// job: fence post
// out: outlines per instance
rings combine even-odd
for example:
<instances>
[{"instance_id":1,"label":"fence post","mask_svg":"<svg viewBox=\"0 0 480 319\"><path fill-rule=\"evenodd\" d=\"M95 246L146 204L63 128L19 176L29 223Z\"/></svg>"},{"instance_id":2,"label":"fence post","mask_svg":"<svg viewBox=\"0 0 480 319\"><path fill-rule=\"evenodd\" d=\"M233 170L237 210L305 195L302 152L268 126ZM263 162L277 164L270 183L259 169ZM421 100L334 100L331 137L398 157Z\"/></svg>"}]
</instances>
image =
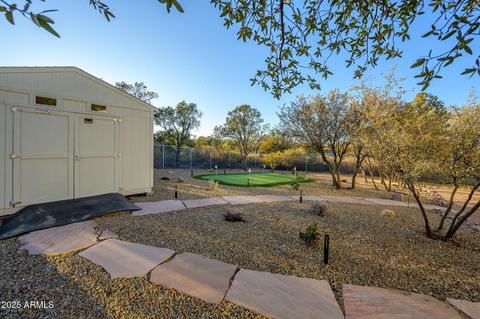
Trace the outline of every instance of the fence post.
<instances>
[{"instance_id":1,"label":"fence post","mask_svg":"<svg viewBox=\"0 0 480 319\"><path fill-rule=\"evenodd\" d=\"M306 150L305 152L305 171L306 173L308 166L307 168L308 164L308 154Z\"/></svg>"},{"instance_id":2,"label":"fence post","mask_svg":"<svg viewBox=\"0 0 480 319\"><path fill-rule=\"evenodd\" d=\"M229 167L231 167L231 153L230 152L228 153L229 157Z\"/></svg>"},{"instance_id":3,"label":"fence post","mask_svg":"<svg viewBox=\"0 0 480 319\"><path fill-rule=\"evenodd\" d=\"M209 150L210 165L209 168L212 168L212 157L211 150Z\"/></svg>"},{"instance_id":4,"label":"fence post","mask_svg":"<svg viewBox=\"0 0 480 319\"><path fill-rule=\"evenodd\" d=\"M162 169L166 168L165 167L165 158L164 154L165 156L164 149L164 145L162 142Z\"/></svg>"},{"instance_id":5,"label":"fence post","mask_svg":"<svg viewBox=\"0 0 480 319\"><path fill-rule=\"evenodd\" d=\"M189 147L189 164L191 170L192 168L192 147Z\"/></svg>"}]
</instances>

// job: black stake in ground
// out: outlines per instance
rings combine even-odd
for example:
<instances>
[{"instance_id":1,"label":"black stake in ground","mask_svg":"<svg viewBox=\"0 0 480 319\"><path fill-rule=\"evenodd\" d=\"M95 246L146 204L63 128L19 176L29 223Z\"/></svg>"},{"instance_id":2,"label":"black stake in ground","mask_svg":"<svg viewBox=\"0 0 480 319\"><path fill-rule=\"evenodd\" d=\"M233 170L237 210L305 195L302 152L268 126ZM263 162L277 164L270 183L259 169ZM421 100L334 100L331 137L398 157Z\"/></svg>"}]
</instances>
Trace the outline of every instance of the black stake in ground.
<instances>
[{"instance_id":1,"label":"black stake in ground","mask_svg":"<svg viewBox=\"0 0 480 319\"><path fill-rule=\"evenodd\" d=\"M175 199L179 198L178 197L178 185L175 185Z\"/></svg>"},{"instance_id":2,"label":"black stake in ground","mask_svg":"<svg viewBox=\"0 0 480 319\"><path fill-rule=\"evenodd\" d=\"M191 177L193 177L193 168L191 171Z\"/></svg>"},{"instance_id":3,"label":"black stake in ground","mask_svg":"<svg viewBox=\"0 0 480 319\"><path fill-rule=\"evenodd\" d=\"M329 254L329 235L327 234L325 234L324 239L324 256L323 261L325 265L328 264Z\"/></svg>"},{"instance_id":4,"label":"black stake in ground","mask_svg":"<svg viewBox=\"0 0 480 319\"><path fill-rule=\"evenodd\" d=\"M226 175L226 169L224 169L224 175Z\"/></svg>"},{"instance_id":5,"label":"black stake in ground","mask_svg":"<svg viewBox=\"0 0 480 319\"><path fill-rule=\"evenodd\" d=\"M299 200L301 204L303 201L303 190L300 190L300 197Z\"/></svg>"},{"instance_id":6,"label":"black stake in ground","mask_svg":"<svg viewBox=\"0 0 480 319\"><path fill-rule=\"evenodd\" d=\"M250 184L250 178L248 178L247 181L247 185L249 188Z\"/></svg>"}]
</instances>

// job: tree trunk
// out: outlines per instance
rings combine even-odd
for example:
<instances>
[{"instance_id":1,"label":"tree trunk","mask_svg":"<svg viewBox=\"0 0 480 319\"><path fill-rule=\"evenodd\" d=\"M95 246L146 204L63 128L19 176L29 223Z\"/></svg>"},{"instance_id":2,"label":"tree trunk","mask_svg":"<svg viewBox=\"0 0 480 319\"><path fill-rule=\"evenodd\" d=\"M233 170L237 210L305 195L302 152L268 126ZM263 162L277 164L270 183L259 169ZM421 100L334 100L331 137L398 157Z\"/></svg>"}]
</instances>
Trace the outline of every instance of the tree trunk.
<instances>
[{"instance_id":1,"label":"tree trunk","mask_svg":"<svg viewBox=\"0 0 480 319\"><path fill-rule=\"evenodd\" d=\"M457 214L452 222L448 231L444 237L442 239L447 240L454 236L455 234L463 223L480 208L480 200L478 200L476 204L466 213L460 217L459 218L459 214Z\"/></svg>"},{"instance_id":2,"label":"tree trunk","mask_svg":"<svg viewBox=\"0 0 480 319\"><path fill-rule=\"evenodd\" d=\"M379 168L379 173L381 180L381 182L385 189L386 190L388 191L389 190L385 180L385 175Z\"/></svg>"},{"instance_id":3,"label":"tree trunk","mask_svg":"<svg viewBox=\"0 0 480 319\"><path fill-rule=\"evenodd\" d=\"M378 190L378 188L376 184L370 162L367 162L367 168L369 172L372 183L373 184L375 189Z\"/></svg>"},{"instance_id":4,"label":"tree trunk","mask_svg":"<svg viewBox=\"0 0 480 319\"><path fill-rule=\"evenodd\" d=\"M442 216L438 226L437 229L438 232L442 230L445 220L450 212L453 206L454 202L454 198L457 191L459 187L460 186L456 185L455 186L451 194L448 206Z\"/></svg>"},{"instance_id":5,"label":"tree trunk","mask_svg":"<svg viewBox=\"0 0 480 319\"><path fill-rule=\"evenodd\" d=\"M332 177L332 182L333 186L337 189L341 189L341 187L339 179L337 179L337 166L334 160L332 168L332 164L328 159L323 148L321 147L317 147L317 149L320 153L321 157L323 161L327 166Z\"/></svg>"},{"instance_id":6,"label":"tree trunk","mask_svg":"<svg viewBox=\"0 0 480 319\"><path fill-rule=\"evenodd\" d=\"M453 236L461 225L469 216L473 214L478 207L478 205L476 209L472 209L476 207L475 206L480 204L480 201L466 213L461 217L460 216L465 210L468 204L471 200L476 191L480 186L480 184L478 184L473 187L472 188L467 199L462 207L456 214L452 220L449 228L445 236L444 235L444 240L447 240ZM457 219L459 219L458 221L457 223Z\"/></svg>"},{"instance_id":7,"label":"tree trunk","mask_svg":"<svg viewBox=\"0 0 480 319\"><path fill-rule=\"evenodd\" d=\"M390 170L388 177L388 191L391 192L392 190L392 173Z\"/></svg>"},{"instance_id":8,"label":"tree trunk","mask_svg":"<svg viewBox=\"0 0 480 319\"><path fill-rule=\"evenodd\" d=\"M356 160L355 169L352 176L351 189L355 189L356 183L356 178L360 170L363 163L365 157L360 154L361 152L360 150L356 155Z\"/></svg>"},{"instance_id":9,"label":"tree trunk","mask_svg":"<svg viewBox=\"0 0 480 319\"><path fill-rule=\"evenodd\" d=\"M342 188L341 183L340 171L339 166L335 165L335 174L337 183L336 188L336 189L340 189Z\"/></svg>"},{"instance_id":10,"label":"tree trunk","mask_svg":"<svg viewBox=\"0 0 480 319\"><path fill-rule=\"evenodd\" d=\"M411 182L406 182L407 186L414 197L420 209L424 222L425 227L425 231L427 238L434 238L429 222L425 209L420 199L420 197L416 192L414 184Z\"/></svg>"},{"instance_id":11,"label":"tree trunk","mask_svg":"<svg viewBox=\"0 0 480 319\"><path fill-rule=\"evenodd\" d=\"M176 168L179 168L180 166L180 153L181 149L182 148L178 147L176 149L175 165Z\"/></svg>"}]
</instances>

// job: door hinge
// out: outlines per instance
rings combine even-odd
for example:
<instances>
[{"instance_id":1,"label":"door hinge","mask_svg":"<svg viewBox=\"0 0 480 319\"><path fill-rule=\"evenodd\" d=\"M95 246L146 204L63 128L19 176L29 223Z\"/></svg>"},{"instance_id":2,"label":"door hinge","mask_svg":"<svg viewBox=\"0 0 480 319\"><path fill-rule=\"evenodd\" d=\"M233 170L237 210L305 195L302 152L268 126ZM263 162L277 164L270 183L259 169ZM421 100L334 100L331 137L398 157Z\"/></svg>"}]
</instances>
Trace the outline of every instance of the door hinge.
<instances>
[{"instance_id":1,"label":"door hinge","mask_svg":"<svg viewBox=\"0 0 480 319\"><path fill-rule=\"evenodd\" d=\"M10 207L13 208L17 205L19 205L23 202L19 201L10 201L9 204Z\"/></svg>"},{"instance_id":2,"label":"door hinge","mask_svg":"<svg viewBox=\"0 0 480 319\"><path fill-rule=\"evenodd\" d=\"M10 160L17 159L23 157L20 155L10 154L9 156Z\"/></svg>"}]
</instances>

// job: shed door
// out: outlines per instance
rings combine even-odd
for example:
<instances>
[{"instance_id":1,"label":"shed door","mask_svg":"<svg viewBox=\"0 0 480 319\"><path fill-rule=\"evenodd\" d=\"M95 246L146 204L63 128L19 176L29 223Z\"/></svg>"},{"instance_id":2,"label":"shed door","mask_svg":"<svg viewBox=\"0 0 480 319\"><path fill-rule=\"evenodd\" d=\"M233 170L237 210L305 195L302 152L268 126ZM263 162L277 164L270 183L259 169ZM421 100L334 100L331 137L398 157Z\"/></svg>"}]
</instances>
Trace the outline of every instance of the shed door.
<instances>
[{"instance_id":1,"label":"shed door","mask_svg":"<svg viewBox=\"0 0 480 319\"><path fill-rule=\"evenodd\" d=\"M119 129L119 122L116 118L104 116L84 115L76 115L75 136L75 198L120 191L120 160L118 135Z\"/></svg>"},{"instance_id":2,"label":"shed door","mask_svg":"<svg viewBox=\"0 0 480 319\"><path fill-rule=\"evenodd\" d=\"M16 107L11 107L11 111L13 122L13 127L12 151L10 157L12 172L12 199L11 204L22 205L73 198L73 116L66 113L39 109Z\"/></svg>"}]
</instances>

